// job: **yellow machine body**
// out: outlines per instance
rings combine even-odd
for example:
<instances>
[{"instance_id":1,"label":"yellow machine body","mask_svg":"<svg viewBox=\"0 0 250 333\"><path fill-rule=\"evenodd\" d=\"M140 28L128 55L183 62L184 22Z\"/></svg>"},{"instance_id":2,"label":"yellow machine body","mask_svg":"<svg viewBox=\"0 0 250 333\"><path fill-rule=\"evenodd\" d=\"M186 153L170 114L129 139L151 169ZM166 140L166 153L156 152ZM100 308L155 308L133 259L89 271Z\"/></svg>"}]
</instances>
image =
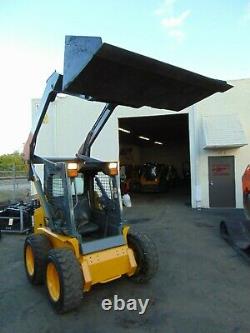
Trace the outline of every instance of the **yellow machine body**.
<instances>
[{"instance_id":1,"label":"yellow machine body","mask_svg":"<svg viewBox=\"0 0 250 333\"><path fill-rule=\"evenodd\" d=\"M34 232L45 234L48 238L53 248L67 247L72 249L81 267L84 281L83 290L85 291L89 291L92 285L99 283L105 283L119 278L123 275L131 276L135 273L137 266L134 255L133 250L128 247L127 243L124 245L103 250L84 255L80 253L78 240L76 238L59 234L53 232L46 226L44 216L43 209L41 208L36 209L34 215ZM126 241L129 227L125 226L123 230L123 235Z\"/></svg>"},{"instance_id":2,"label":"yellow machine body","mask_svg":"<svg viewBox=\"0 0 250 333\"><path fill-rule=\"evenodd\" d=\"M42 207L38 207L40 208L36 208L34 212L34 233L38 233L38 228L44 227L46 226L45 219L44 211Z\"/></svg>"}]
</instances>

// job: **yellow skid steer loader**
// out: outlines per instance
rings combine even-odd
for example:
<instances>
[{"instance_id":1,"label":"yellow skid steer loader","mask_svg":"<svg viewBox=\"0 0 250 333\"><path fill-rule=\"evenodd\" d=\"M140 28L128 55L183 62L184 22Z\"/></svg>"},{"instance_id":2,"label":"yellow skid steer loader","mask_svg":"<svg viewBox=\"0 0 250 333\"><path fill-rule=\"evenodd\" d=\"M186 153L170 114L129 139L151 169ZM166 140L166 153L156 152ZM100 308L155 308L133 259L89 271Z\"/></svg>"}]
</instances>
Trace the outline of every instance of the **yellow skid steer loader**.
<instances>
[{"instance_id":1,"label":"yellow skid steer loader","mask_svg":"<svg viewBox=\"0 0 250 333\"><path fill-rule=\"evenodd\" d=\"M90 156L91 147L105 124L117 106L121 105L136 108L146 106L179 111L217 92L223 92L232 87L225 82L208 78L167 64L105 43L98 37L86 37L66 36L63 75L55 72L49 78L37 112L37 117L24 149L24 154L29 166L29 178L34 184L39 198L40 206L34 211L34 233L26 238L24 246L24 260L28 280L35 285L46 283L50 303L58 313L67 312L79 306L83 293L89 291L96 283L104 283L126 276L140 283L150 280L157 272L158 260L156 248L149 236L133 231L123 223L122 210L117 162L103 162ZM38 133L50 103L54 101L59 92L92 101L106 102L106 104L99 117L74 157L68 158L37 156L35 150ZM44 168L43 187L36 170L35 164L42 164Z\"/></svg>"}]
</instances>

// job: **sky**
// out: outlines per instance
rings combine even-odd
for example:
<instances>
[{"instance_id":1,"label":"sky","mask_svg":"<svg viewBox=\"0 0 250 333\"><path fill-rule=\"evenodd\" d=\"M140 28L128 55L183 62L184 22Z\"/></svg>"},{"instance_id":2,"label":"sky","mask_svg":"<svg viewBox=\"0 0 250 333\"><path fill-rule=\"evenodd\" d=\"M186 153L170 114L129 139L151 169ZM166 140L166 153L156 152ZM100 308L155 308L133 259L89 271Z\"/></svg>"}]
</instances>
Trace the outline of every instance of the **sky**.
<instances>
[{"instance_id":1,"label":"sky","mask_svg":"<svg viewBox=\"0 0 250 333\"><path fill-rule=\"evenodd\" d=\"M64 40L65 35L94 36L100 36L105 42L128 49L207 76L224 80L250 78L250 0L211 0L207 1L193 0L69 0L0 0L0 112L1 116L0 127L0 154L11 153L16 150L22 151L23 144L26 140L31 127L31 99L41 97L44 89L46 80L55 69L62 74L63 68Z\"/></svg>"}]
</instances>

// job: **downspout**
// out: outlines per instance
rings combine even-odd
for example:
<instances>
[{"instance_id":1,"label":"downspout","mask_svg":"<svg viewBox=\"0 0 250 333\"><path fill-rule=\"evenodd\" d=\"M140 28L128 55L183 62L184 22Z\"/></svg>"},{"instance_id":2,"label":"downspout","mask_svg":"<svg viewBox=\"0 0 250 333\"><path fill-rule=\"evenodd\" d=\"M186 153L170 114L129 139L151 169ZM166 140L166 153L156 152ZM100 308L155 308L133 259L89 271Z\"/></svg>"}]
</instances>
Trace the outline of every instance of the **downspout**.
<instances>
[{"instance_id":1,"label":"downspout","mask_svg":"<svg viewBox=\"0 0 250 333\"><path fill-rule=\"evenodd\" d=\"M201 187L199 179L199 153L198 148L199 144L198 139L198 116L197 112L196 107L197 106L193 105L190 110L189 113L189 131L190 153L190 160L191 182L191 202L192 208L202 209L201 208Z\"/></svg>"}]
</instances>

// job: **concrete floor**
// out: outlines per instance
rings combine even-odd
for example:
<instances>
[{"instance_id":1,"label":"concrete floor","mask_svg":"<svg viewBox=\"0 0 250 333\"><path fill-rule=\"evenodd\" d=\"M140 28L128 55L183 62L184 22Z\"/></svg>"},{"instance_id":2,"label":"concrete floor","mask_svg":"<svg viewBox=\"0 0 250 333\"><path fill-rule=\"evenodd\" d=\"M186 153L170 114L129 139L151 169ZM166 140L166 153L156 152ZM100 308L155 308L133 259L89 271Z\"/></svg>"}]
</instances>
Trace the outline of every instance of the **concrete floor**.
<instances>
[{"instance_id":1,"label":"concrete floor","mask_svg":"<svg viewBox=\"0 0 250 333\"><path fill-rule=\"evenodd\" d=\"M44 287L33 287L26 280L23 265L22 252L24 236L10 235L3 235L0 246L0 333L31 333L83 332L90 333L121 332L204 333L244 333L250 331L250 318L249 314L250 304L250 267L219 237L218 224L225 214L231 215L230 211L195 211L185 204L188 200L182 195L169 194L154 194L136 195L133 199L133 208L127 209L125 215L130 219L134 229L144 231L150 234L157 244L160 258L160 265L158 275L148 285L136 285L131 281L124 279L107 284L94 287L90 293L85 294L81 307L76 311L61 316L54 313L47 300ZM124 299L135 298L150 299L149 305L145 314L140 316L136 311L102 311L100 302L105 298L112 298L115 294ZM237 218L238 212L233 212Z\"/></svg>"}]
</instances>

